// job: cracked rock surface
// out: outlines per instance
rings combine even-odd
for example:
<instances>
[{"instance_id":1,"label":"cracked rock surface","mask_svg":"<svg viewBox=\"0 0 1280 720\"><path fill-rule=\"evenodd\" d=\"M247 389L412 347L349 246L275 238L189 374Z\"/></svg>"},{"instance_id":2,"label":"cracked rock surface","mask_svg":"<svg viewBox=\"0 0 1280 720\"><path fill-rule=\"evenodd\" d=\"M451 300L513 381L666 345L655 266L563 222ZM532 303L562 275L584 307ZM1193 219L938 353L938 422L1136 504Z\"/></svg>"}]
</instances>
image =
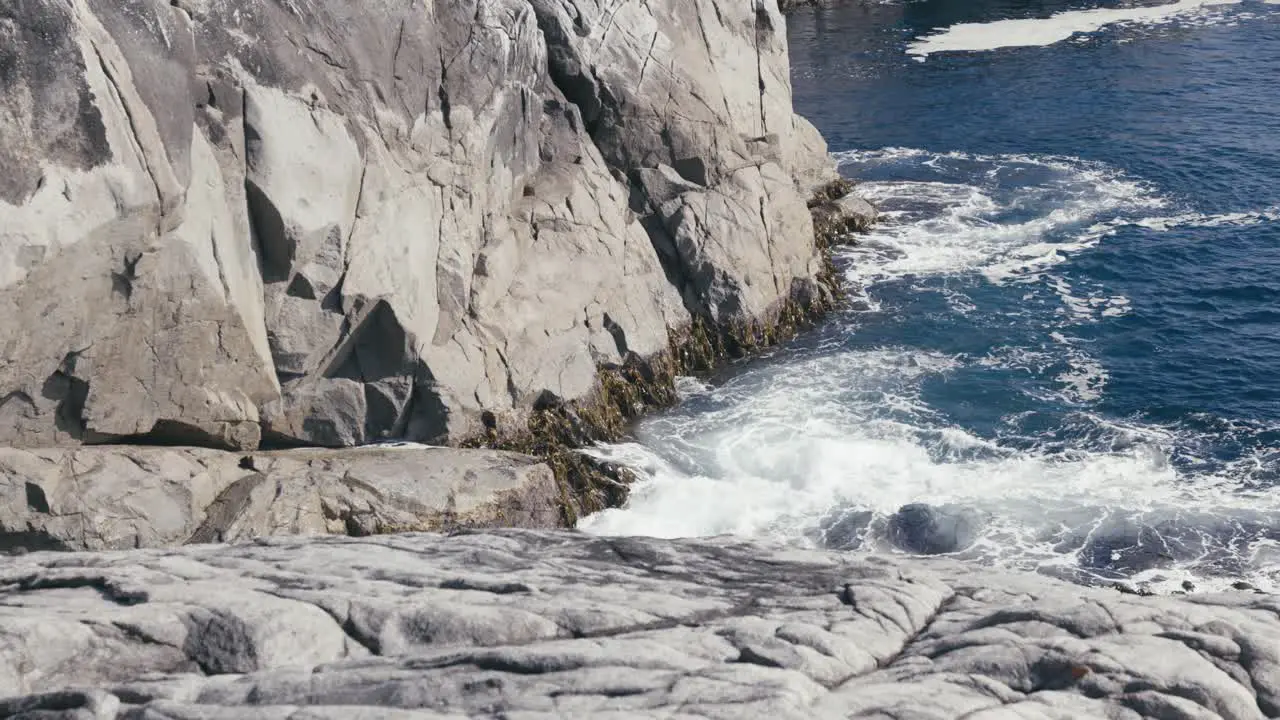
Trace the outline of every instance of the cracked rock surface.
<instances>
[{"instance_id":1,"label":"cracked rock surface","mask_svg":"<svg viewBox=\"0 0 1280 720\"><path fill-rule=\"evenodd\" d=\"M267 535L344 533L357 536L408 530L448 530L460 527L555 527L561 525L561 490L550 468L532 457L497 451L418 447L369 447L356 450L305 449L245 454L197 448L138 447L61 448L38 450L0 448L0 552L18 550L96 550L174 546L187 543L240 542Z\"/></svg>"},{"instance_id":2,"label":"cracked rock surface","mask_svg":"<svg viewBox=\"0 0 1280 720\"><path fill-rule=\"evenodd\" d=\"M1043 577L984 570L938 558L907 559L788 549L721 539L700 541L600 538L566 532L508 530L494 533L271 540L249 545L67 555L36 553L0 564L0 696L0 716L55 718L743 718L1265 718L1280 714L1280 598L1253 594L1142 597L1069 585Z\"/></svg>"},{"instance_id":3,"label":"cracked rock surface","mask_svg":"<svg viewBox=\"0 0 1280 720\"><path fill-rule=\"evenodd\" d=\"M33 447L133 440L249 450L261 444L344 447L392 437L447 444L477 435L488 425L516 429L535 404L588 397L599 367L653 357L667 348L668 333L700 317L722 325L767 319L788 300L818 293L819 258L805 201L809 187L833 174L818 132L792 112L785 29L775 0L450 0L171 0L9 0L0 6L0 293L0 443Z\"/></svg>"}]
</instances>

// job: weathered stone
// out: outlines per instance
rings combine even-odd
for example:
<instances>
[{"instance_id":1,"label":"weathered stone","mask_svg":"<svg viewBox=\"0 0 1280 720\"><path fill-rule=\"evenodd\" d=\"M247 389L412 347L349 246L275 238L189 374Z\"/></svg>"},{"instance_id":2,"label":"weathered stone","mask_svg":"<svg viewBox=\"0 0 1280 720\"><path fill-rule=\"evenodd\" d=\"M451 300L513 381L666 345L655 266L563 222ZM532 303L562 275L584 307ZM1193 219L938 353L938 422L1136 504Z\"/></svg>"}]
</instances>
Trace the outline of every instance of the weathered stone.
<instances>
[{"instance_id":1,"label":"weathered stone","mask_svg":"<svg viewBox=\"0 0 1280 720\"><path fill-rule=\"evenodd\" d=\"M820 260L811 242L782 242L780 238L813 237L811 221L803 206L808 186L831 174L828 164L812 160L825 155L825 145L809 123L792 113L784 24L774 2L749 4L705 0L614 5L596 0L531 0L550 47L551 73L570 100L582 108L583 122L608 164L622 174L640 170L642 179L634 208L657 221L645 223L690 311L721 324L765 317L793 294L815 293Z\"/></svg>"},{"instance_id":2,"label":"weathered stone","mask_svg":"<svg viewBox=\"0 0 1280 720\"><path fill-rule=\"evenodd\" d=\"M1215 718L1258 720L1280 713L1280 605L1276 597L1242 593L1171 598L1132 596L1029 574L1010 574L938 558L905 559L794 549L724 539L683 541L591 537L575 533L508 531L482 534L276 539L251 545L68 555L35 553L0 564L0 688L23 697L0 701L0 714L43 709L36 717L167 718L707 717L850 718Z\"/></svg>"},{"instance_id":3,"label":"weathered stone","mask_svg":"<svg viewBox=\"0 0 1280 720\"><path fill-rule=\"evenodd\" d=\"M438 448L370 448L343 451L299 450L244 455L197 448L115 447L39 450L0 449L0 550L105 549L170 546L184 543L239 542L266 535L339 533L365 535L395 531L501 526L554 527L561 524L561 491L549 468L531 458L503 452Z\"/></svg>"},{"instance_id":4,"label":"weathered stone","mask_svg":"<svg viewBox=\"0 0 1280 720\"><path fill-rule=\"evenodd\" d=\"M97 436L175 435L205 444L252 445L258 441L257 405L275 394L275 383L254 336L263 332L252 307L235 305L253 293L235 295L233 285L257 276L257 268L240 262L251 253L227 247L249 239L226 236L225 209L219 196L224 181L194 126L189 86L195 63L190 24L166 4L64 3L26 0L6 7L0 18L21 41L4 77L8 89L0 102L0 154L15 174L35 181L0 198L0 252L5 270L0 283L0 347L0 439L27 444L85 440ZM51 139L33 140L48 121Z\"/></svg>"},{"instance_id":5,"label":"weathered stone","mask_svg":"<svg viewBox=\"0 0 1280 720\"><path fill-rule=\"evenodd\" d=\"M811 202L810 210L813 220L816 234L821 244L831 245L844 244L856 241L854 235L867 232L878 218L878 210L868 201L852 192L844 192L841 196L834 198L823 197L826 193L820 191ZM839 180L827 186L824 190L839 192L853 185L846 180Z\"/></svg>"},{"instance_id":6,"label":"weathered stone","mask_svg":"<svg viewBox=\"0 0 1280 720\"><path fill-rule=\"evenodd\" d=\"M33 447L124 439L250 449L260 444L344 446L397 437L451 443L480 433L489 417L511 430L540 402L584 399L596 390L598 367L657 356L693 313L723 324L762 321L797 294L811 293L821 265L802 198L833 172L820 135L792 112L784 27L775 3L670 0L614 5L588 0L472 0L434 4L321 0L301 6L282 0L21 0L0 9L0 299L0 442ZM661 190L639 178L660 171L679 177Z\"/></svg>"}]
</instances>

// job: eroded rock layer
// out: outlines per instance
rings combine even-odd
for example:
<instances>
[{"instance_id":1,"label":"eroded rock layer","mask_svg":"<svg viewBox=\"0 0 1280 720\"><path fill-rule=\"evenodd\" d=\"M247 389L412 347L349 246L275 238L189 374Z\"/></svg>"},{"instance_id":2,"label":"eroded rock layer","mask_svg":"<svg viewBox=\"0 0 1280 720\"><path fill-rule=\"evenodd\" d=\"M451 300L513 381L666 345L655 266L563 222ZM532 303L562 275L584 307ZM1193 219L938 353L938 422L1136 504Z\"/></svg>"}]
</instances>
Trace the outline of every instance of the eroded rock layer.
<instances>
[{"instance_id":1,"label":"eroded rock layer","mask_svg":"<svg viewBox=\"0 0 1280 720\"><path fill-rule=\"evenodd\" d=\"M495 425L515 427L532 407L589 396L598 369L666 351L669 331L698 318L719 326L765 319L787 302L819 293L820 260L804 198L831 174L821 137L792 111L783 20L774 1L654 0L645 3L592 0L373 0L17 0L0 7L0 330L0 443L30 446L142 440L249 449L262 443L348 446L389 437L455 442Z\"/></svg>"},{"instance_id":2,"label":"eroded rock layer","mask_svg":"<svg viewBox=\"0 0 1280 720\"><path fill-rule=\"evenodd\" d=\"M40 718L744 718L1218 718L1255 720L1280 713L1280 598L1246 593L1159 598L1070 586L1044 577L987 571L941 559L901 559L785 549L724 540L682 541L595 538L566 532L505 531L499 534L430 535L274 540L251 545L105 554L29 554L0 564L0 697L0 717L27 711Z\"/></svg>"},{"instance_id":3,"label":"eroded rock layer","mask_svg":"<svg viewBox=\"0 0 1280 720\"><path fill-rule=\"evenodd\" d=\"M99 550L168 547L189 543L244 542L261 536L340 533L356 536L413 530L445 531L463 527L556 527L563 524L564 491L548 466L531 457L499 451L414 447L384 447L349 450L308 449L246 454L199 448L128 447L83 447L30 450L0 448L0 552L31 550Z\"/></svg>"}]
</instances>

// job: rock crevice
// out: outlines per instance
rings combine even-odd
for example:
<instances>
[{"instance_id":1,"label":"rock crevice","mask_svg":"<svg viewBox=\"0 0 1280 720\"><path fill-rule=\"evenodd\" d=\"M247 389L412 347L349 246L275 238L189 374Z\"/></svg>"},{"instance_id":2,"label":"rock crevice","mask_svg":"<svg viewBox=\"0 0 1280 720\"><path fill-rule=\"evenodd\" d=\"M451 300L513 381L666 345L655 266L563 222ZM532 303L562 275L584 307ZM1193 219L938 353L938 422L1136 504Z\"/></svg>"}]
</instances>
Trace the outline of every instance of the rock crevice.
<instances>
[{"instance_id":1,"label":"rock crevice","mask_svg":"<svg viewBox=\"0 0 1280 720\"><path fill-rule=\"evenodd\" d=\"M0 372L0 441L28 447L110 441L185 442L234 449L268 444L343 447L394 437L446 443L524 430L541 397L581 403L600 391L598 369L652 361L670 351L670 335L700 322L719 333L750 324L773 324L799 296L814 297L823 264L804 199L834 174L817 131L792 112L782 20L775 3L723 4L713 0L606 3L596 0L479 0L427 6L383 0L358 9L337 0L310 3L305 13L283 0L195 0L177 5L156 0L26 0L3 14L16 48L0 104L0 155L23 182L2 195L0 257L15 261L0 279L2 364ZM40 391L49 385L80 387L83 405ZM32 134L41 120L60 134L51 145Z\"/></svg>"},{"instance_id":2,"label":"rock crevice","mask_svg":"<svg viewBox=\"0 0 1280 720\"><path fill-rule=\"evenodd\" d=\"M853 718L858 717L1152 718L1193 717L1257 720L1273 715L1280 678L1275 597L1243 593L1166 598L1127 595L1109 589L1076 587L1035 574L1008 574L941 558L871 557L718 539L691 541L595 538L576 533L512 531L354 538L277 539L249 545L65 556L32 553L0 568L0 687L20 697L0 700L0 713L45 710L50 718L224 717L679 717ZM94 588L147 589L131 603L112 602Z\"/></svg>"}]
</instances>

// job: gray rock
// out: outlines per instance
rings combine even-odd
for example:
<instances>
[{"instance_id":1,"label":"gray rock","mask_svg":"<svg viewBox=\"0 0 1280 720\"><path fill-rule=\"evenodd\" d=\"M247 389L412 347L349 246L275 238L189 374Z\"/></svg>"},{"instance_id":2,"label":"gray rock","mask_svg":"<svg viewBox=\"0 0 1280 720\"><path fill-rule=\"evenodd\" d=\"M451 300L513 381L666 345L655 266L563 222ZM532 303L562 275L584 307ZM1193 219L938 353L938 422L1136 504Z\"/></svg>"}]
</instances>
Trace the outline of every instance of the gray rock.
<instances>
[{"instance_id":1,"label":"gray rock","mask_svg":"<svg viewBox=\"0 0 1280 720\"><path fill-rule=\"evenodd\" d=\"M905 505L889 518L887 535L890 541L899 548L910 552L930 555L957 552L968 548L977 540L985 524L985 519L982 514L972 509L958 506L936 506L920 503Z\"/></svg>"},{"instance_id":2,"label":"gray rock","mask_svg":"<svg viewBox=\"0 0 1280 720\"><path fill-rule=\"evenodd\" d=\"M612 717L945 718L1260 718L1280 714L1280 604L1276 597L1240 593L1179 598L1140 597L1024 574L1010 574L938 558L905 559L791 549L732 540L666 541L513 530L479 534L277 539L250 545L74 555L34 553L0 564L0 687L20 697L0 701L0 715L37 710L55 718L469 718Z\"/></svg>"},{"instance_id":3,"label":"gray rock","mask_svg":"<svg viewBox=\"0 0 1280 720\"><path fill-rule=\"evenodd\" d=\"M498 526L553 527L561 525L561 491L549 467L527 456L492 451L433 448L366 448L354 450L297 450L245 455L205 449L145 447L95 447L42 450L0 449L0 551L17 548L91 550L173 546L184 543L241 542L268 535L340 533L362 535L415 529L424 530Z\"/></svg>"},{"instance_id":4,"label":"gray rock","mask_svg":"<svg viewBox=\"0 0 1280 720\"><path fill-rule=\"evenodd\" d=\"M831 244L847 244L856 241L856 235L867 232L878 219L879 212L871 203L851 191L836 199L824 199L813 204L811 211L816 231L819 237Z\"/></svg>"},{"instance_id":5,"label":"gray rock","mask_svg":"<svg viewBox=\"0 0 1280 720\"><path fill-rule=\"evenodd\" d=\"M855 193L850 193L839 199L836 204L847 217L853 218L853 222L859 227L860 231L864 231L876 222L879 212L875 206L865 199Z\"/></svg>"},{"instance_id":6,"label":"gray rock","mask_svg":"<svg viewBox=\"0 0 1280 720\"><path fill-rule=\"evenodd\" d=\"M833 172L820 135L792 111L785 30L775 1L665 0L617 5L590 0L468 0L440 3L250 0L23 0L0 7L0 165L0 420L0 442L27 447L136 439L235 449L269 443L344 446L391 438L452 442L477 433L487 412L512 429L540 399L580 399L594 392L597 367L656 355L694 312L722 322L763 319L791 297L813 292L820 265L803 197ZM682 182L654 185L641 177L673 172Z\"/></svg>"},{"instance_id":7,"label":"gray rock","mask_svg":"<svg viewBox=\"0 0 1280 720\"><path fill-rule=\"evenodd\" d=\"M784 298L817 292L818 256L811 242L812 222L804 207L808 185L832 174L828 163L813 160L825 155L825 144L809 123L792 113L784 22L774 2L728 3L717 0L673 1L617 5L597 0L531 0L549 45L552 74L569 99L582 109L583 122L606 162L620 173L641 173L633 208L647 217L644 224L691 312L720 322L767 317ZM778 242L780 237L805 238L800 242ZM651 178L665 176L658 190Z\"/></svg>"}]
</instances>

